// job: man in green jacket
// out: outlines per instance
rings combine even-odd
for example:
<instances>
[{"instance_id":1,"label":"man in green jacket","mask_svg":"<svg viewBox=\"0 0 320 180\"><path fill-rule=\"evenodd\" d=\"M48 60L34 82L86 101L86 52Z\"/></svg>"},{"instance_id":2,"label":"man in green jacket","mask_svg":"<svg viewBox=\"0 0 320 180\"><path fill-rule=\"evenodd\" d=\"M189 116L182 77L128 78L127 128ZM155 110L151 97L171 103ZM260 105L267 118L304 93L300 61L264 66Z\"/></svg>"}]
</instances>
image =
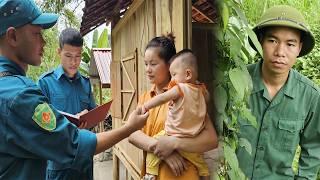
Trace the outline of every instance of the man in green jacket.
<instances>
[{"instance_id":1,"label":"man in green jacket","mask_svg":"<svg viewBox=\"0 0 320 180\"><path fill-rule=\"evenodd\" d=\"M248 66L248 70L251 76L253 84L253 89L250 96L249 105L258 124L257 129L244 120L240 120L240 137L248 139L252 146L252 151L250 155L243 147L239 147L237 153L240 167L248 178L260 180L266 179L270 180L307 179L315 179L320 165L320 95L318 87L315 84L292 68L296 61L296 58L307 54L314 48L315 40L306 23L301 13L297 10L289 6L282 5L273 7L267 10L257 25L253 29L257 36L261 44L263 50L262 61ZM299 144L301 147L301 152L297 174L293 173L292 165L296 150Z\"/></svg>"}]
</instances>

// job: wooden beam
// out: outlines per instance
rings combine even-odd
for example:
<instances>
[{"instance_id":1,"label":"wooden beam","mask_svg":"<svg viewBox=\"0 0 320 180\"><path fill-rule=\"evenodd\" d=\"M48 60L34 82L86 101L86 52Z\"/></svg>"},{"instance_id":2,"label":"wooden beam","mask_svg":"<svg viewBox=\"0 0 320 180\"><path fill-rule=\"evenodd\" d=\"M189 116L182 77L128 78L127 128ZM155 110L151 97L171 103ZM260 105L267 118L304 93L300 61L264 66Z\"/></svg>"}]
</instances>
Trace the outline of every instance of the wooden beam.
<instances>
[{"instance_id":1,"label":"wooden beam","mask_svg":"<svg viewBox=\"0 0 320 180\"><path fill-rule=\"evenodd\" d=\"M116 34L121 28L131 17L142 4L145 1L143 0L134 0L132 4L130 6L129 10L126 11L122 19L120 19L120 20L115 26L112 30L112 34Z\"/></svg>"},{"instance_id":2,"label":"wooden beam","mask_svg":"<svg viewBox=\"0 0 320 180\"><path fill-rule=\"evenodd\" d=\"M113 169L112 167L113 173L113 180L119 180L119 164L120 166L119 161L119 159L115 153L113 153Z\"/></svg>"},{"instance_id":3,"label":"wooden beam","mask_svg":"<svg viewBox=\"0 0 320 180\"><path fill-rule=\"evenodd\" d=\"M201 10L194 6L192 6L192 9L196 11L200 14L202 15L200 16L202 16L206 19L211 23L213 23L213 20L206 15L205 14L205 13L201 11Z\"/></svg>"},{"instance_id":4,"label":"wooden beam","mask_svg":"<svg viewBox=\"0 0 320 180\"><path fill-rule=\"evenodd\" d=\"M140 180L140 173L133 167L134 163L130 161L130 160L125 157L127 157L121 149L119 149L118 145L115 145L113 149L113 152L116 156L123 164L130 173L133 179L136 180ZM119 162L118 164L118 169L119 167ZM119 179L119 176L118 177Z\"/></svg>"},{"instance_id":5,"label":"wooden beam","mask_svg":"<svg viewBox=\"0 0 320 180\"><path fill-rule=\"evenodd\" d=\"M185 14L186 12L185 18L186 16L185 22L186 20L186 34L187 48L191 49L192 47L192 1L190 0L188 0L186 4L186 10Z\"/></svg>"}]
</instances>

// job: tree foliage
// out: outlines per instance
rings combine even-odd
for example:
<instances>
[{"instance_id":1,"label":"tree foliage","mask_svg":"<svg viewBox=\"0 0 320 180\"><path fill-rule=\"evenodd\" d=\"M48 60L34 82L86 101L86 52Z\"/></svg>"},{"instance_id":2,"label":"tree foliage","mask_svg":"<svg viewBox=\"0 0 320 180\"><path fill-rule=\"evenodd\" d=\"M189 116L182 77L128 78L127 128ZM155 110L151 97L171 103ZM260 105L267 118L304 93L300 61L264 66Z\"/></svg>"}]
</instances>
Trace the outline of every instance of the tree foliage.
<instances>
[{"instance_id":1,"label":"tree foliage","mask_svg":"<svg viewBox=\"0 0 320 180\"><path fill-rule=\"evenodd\" d=\"M261 47L254 33L251 29L243 12L241 9L241 2L238 0L225 0L220 2L221 17L221 21L217 30L216 30L218 42L218 55L219 61L217 61L216 68L215 97L215 105L217 112L217 121L220 122L220 132L222 132L222 138L220 138L220 145L222 145L224 153L224 158L220 166L219 170L215 176L216 179L232 179L236 180L247 179L240 168L236 154L236 148L240 146L244 147L249 153L253 150L248 140L243 138L238 139L239 129L238 119L244 119L256 127L256 122L255 118L247 107L247 103L252 87L251 79L246 67L246 64L253 61L253 58L256 54L250 46L247 39L250 37L261 53Z\"/></svg>"}]
</instances>

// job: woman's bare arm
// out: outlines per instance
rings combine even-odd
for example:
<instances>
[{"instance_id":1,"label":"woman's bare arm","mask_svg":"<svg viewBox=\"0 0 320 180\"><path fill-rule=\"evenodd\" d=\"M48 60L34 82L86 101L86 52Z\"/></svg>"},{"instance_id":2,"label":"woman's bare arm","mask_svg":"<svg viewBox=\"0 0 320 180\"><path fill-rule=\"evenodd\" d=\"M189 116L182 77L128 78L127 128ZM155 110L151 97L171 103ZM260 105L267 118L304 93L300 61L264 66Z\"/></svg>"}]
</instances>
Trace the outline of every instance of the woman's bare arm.
<instances>
[{"instance_id":1,"label":"woman's bare arm","mask_svg":"<svg viewBox=\"0 0 320 180\"><path fill-rule=\"evenodd\" d=\"M205 152L218 147L218 140L216 132L209 117L207 116L205 128L202 130L198 136L191 138L179 138L172 136L168 136L160 137L157 142L156 145L154 153L159 157L162 159L166 158L169 155L175 150L180 150L190 152Z\"/></svg>"},{"instance_id":2,"label":"woman's bare arm","mask_svg":"<svg viewBox=\"0 0 320 180\"><path fill-rule=\"evenodd\" d=\"M153 152L153 150L152 148L156 146L154 145L158 142L157 141L156 139L145 134L140 130L137 131L133 133L129 136L129 142L136 146L137 147L145 151L149 152Z\"/></svg>"}]
</instances>

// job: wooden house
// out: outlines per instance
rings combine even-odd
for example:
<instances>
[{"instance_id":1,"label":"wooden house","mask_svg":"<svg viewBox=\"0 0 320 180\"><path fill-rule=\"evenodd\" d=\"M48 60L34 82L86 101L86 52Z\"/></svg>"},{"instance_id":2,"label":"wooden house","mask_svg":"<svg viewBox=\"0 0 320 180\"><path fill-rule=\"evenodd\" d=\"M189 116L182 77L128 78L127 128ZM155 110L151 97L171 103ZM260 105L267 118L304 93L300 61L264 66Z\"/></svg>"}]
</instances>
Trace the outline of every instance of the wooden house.
<instances>
[{"instance_id":1,"label":"wooden house","mask_svg":"<svg viewBox=\"0 0 320 180\"><path fill-rule=\"evenodd\" d=\"M143 58L146 44L154 37L171 32L176 36L175 43L178 51L184 48L192 48L199 60L199 79L207 84L212 93L211 84L213 80L213 70L216 50L214 44L214 24L217 20L217 13L212 0L107 0L86 0L83 19L81 26L81 33L86 34L98 25L104 23L112 23L112 52L111 75L111 85L113 101L112 110L113 128L117 128L123 125L126 121L130 112L136 107L139 94L147 90L151 87L145 75L144 64ZM113 179L139 179L142 163L143 152L132 145L126 139L114 146ZM121 166L125 167L123 172L118 168Z\"/></svg>"}]
</instances>

